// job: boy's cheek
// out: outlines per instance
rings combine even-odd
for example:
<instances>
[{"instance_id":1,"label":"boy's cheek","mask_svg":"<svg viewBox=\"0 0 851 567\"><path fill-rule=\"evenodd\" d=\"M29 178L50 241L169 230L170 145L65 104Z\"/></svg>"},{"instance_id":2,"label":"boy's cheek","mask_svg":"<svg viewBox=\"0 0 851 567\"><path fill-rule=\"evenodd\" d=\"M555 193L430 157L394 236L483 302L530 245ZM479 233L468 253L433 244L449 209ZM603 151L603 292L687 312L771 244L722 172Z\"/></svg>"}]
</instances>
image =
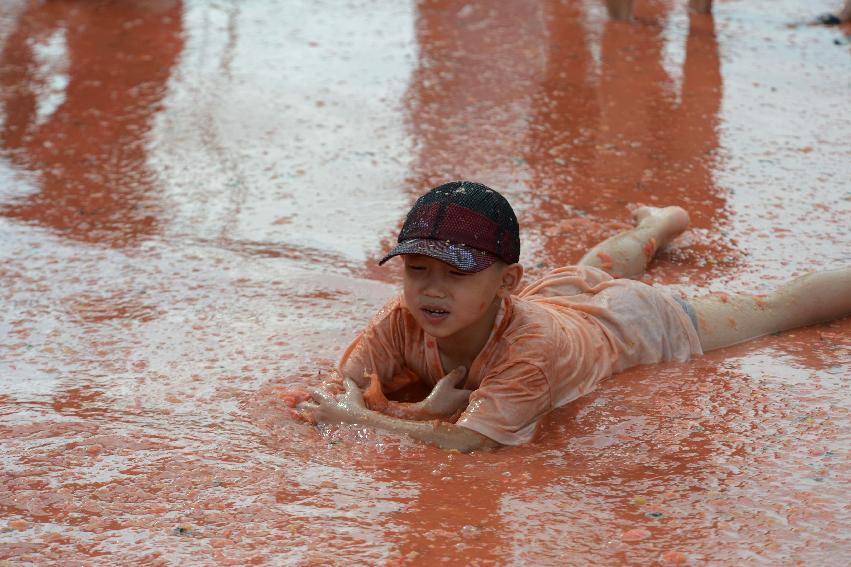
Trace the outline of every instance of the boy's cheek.
<instances>
[{"instance_id":1,"label":"boy's cheek","mask_svg":"<svg viewBox=\"0 0 851 567\"><path fill-rule=\"evenodd\" d=\"M411 304L409 300L408 293L406 292L402 294L402 303L404 307L408 309L408 311L412 313L415 311Z\"/></svg>"}]
</instances>

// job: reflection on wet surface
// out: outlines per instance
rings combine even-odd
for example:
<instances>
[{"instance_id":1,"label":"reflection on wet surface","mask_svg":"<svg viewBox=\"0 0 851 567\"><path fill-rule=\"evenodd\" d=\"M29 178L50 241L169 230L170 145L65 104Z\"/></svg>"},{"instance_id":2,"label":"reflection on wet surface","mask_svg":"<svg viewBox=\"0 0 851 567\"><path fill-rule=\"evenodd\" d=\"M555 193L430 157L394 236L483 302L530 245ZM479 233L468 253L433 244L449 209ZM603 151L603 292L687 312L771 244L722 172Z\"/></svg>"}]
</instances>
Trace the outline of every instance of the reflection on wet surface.
<instances>
[{"instance_id":1,"label":"reflection on wet surface","mask_svg":"<svg viewBox=\"0 0 851 567\"><path fill-rule=\"evenodd\" d=\"M2 137L4 156L38 189L3 206L3 216L50 227L75 240L122 245L155 233L160 205L151 190L152 176L145 163L145 141L154 115L159 109L172 68L182 48L181 27L182 4L178 1L158 2L143 8L129 1L85 7L72 2L30 3L10 18L13 27L3 44L2 99L4 118Z\"/></svg>"},{"instance_id":2,"label":"reflection on wet surface","mask_svg":"<svg viewBox=\"0 0 851 567\"><path fill-rule=\"evenodd\" d=\"M831 564L847 550L850 401L845 382L851 368L848 320L770 337L686 363L637 368L606 382L597 392L552 414L534 444L465 456L360 428L314 428L294 419L282 395L324 381L342 348L392 291L399 274L373 265L395 236L404 209L421 188L452 178L476 178L504 190L517 205L524 231L523 259L533 274L580 257L587 246L627 225L629 205L680 203L691 210L695 228L667 249L646 278L688 292L757 289L804 270L849 264L851 257L847 83L851 61L841 30L799 25L810 16L836 8L830 3L718 3L714 18L689 16L680 0L641 0L633 24L607 23L603 2L386 2L362 0L342 7L313 2L16 2L0 7L0 471L0 559L22 564L473 564Z\"/></svg>"}]
</instances>

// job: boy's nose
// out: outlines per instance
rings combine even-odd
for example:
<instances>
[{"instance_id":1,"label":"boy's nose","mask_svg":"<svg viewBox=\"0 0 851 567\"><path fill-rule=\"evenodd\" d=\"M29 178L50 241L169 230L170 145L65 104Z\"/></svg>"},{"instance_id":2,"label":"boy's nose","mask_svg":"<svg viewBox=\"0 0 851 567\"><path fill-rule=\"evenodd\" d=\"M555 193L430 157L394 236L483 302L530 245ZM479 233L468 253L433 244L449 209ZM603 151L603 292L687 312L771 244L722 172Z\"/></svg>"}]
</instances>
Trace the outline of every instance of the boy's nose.
<instances>
[{"instance_id":1,"label":"boy's nose","mask_svg":"<svg viewBox=\"0 0 851 567\"><path fill-rule=\"evenodd\" d=\"M441 278L432 276L426 280L423 290L423 296L439 298L445 296L443 283Z\"/></svg>"}]
</instances>

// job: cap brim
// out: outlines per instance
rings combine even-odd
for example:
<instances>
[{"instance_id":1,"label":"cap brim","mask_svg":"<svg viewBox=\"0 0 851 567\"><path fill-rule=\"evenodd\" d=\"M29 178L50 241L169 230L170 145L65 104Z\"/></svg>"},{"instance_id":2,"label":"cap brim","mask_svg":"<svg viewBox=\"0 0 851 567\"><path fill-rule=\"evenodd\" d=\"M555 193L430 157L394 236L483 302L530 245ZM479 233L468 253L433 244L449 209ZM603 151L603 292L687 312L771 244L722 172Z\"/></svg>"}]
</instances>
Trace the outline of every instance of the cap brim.
<instances>
[{"instance_id":1,"label":"cap brim","mask_svg":"<svg viewBox=\"0 0 851 567\"><path fill-rule=\"evenodd\" d=\"M379 266L395 256L409 254L424 255L444 262L463 272L474 273L484 270L496 262L497 257L489 253L465 245L443 240L423 239L410 239L399 243L385 256L379 262Z\"/></svg>"}]
</instances>

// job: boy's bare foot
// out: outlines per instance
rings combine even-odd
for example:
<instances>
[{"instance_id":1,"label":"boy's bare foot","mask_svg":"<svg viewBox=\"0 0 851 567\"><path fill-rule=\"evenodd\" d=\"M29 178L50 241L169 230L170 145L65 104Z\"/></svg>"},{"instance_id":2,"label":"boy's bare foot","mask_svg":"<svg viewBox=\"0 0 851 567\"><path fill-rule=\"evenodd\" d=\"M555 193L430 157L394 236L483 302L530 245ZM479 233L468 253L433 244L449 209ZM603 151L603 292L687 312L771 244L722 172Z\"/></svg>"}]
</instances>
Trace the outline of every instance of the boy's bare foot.
<instances>
[{"instance_id":1,"label":"boy's bare foot","mask_svg":"<svg viewBox=\"0 0 851 567\"><path fill-rule=\"evenodd\" d=\"M663 245L683 232L689 226L689 215L683 208L676 206L670 206L662 208L647 206L643 206L634 210L632 214L636 222L637 228L655 228L659 230L662 236L662 240L657 244Z\"/></svg>"}]
</instances>

